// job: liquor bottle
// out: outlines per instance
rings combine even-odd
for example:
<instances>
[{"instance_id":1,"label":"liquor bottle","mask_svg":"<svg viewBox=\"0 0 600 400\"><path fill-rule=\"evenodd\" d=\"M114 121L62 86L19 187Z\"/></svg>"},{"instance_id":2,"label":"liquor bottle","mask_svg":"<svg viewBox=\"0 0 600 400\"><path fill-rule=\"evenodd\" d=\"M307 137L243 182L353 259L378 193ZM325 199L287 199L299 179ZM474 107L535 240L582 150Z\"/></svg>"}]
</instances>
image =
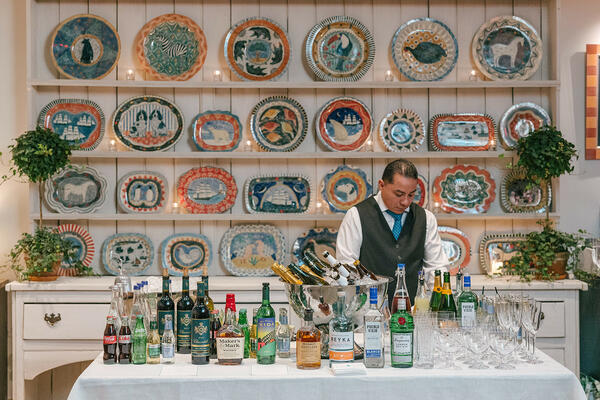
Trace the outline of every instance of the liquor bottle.
<instances>
[{"instance_id":1,"label":"liquor bottle","mask_svg":"<svg viewBox=\"0 0 600 400\"><path fill-rule=\"evenodd\" d=\"M438 311L441 304L441 293L442 289L441 274L441 270L436 270L434 274L434 288L433 288L430 300L429 307L431 311L436 312Z\"/></svg>"},{"instance_id":2,"label":"liquor bottle","mask_svg":"<svg viewBox=\"0 0 600 400\"><path fill-rule=\"evenodd\" d=\"M296 265L294 263L290 263L288 266L289 270L299 279L301 280L303 284L314 285L319 285L319 281L317 279L303 271Z\"/></svg>"},{"instance_id":3,"label":"liquor bottle","mask_svg":"<svg viewBox=\"0 0 600 400\"><path fill-rule=\"evenodd\" d=\"M217 334L221 326L219 315L219 310L214 310L209 313L211 314L210 319L210 359L217 359L217 349L216 340Z\"/></svg>"},{"instance_id":4,"label":"liquor bottle","mask_svg":"<svg viewBox=\"0 0 600 400\"><path fill-rule=\"evenodd\" d=\"M322 285L330 285L331 281L324 278L314 272L301 260L300 259L297 265L301 270L310 276L317 281L317 284Z\"/></svg>"},{"instance_id":5,"label":"liquor bottle","mask_svg":"<svg viewBox=\"0 0 600 400\"><path fill-rule=\"evenodd\" d=\"M132 358L133 364L146 364L146 359L147 335L143 320L143 315L139 314L136 318L136 323L134 332L133 337L133 341Z\"/></svg>"},{"instance_id":6,"label":"liquor bottle","mask_svg":"<svg viewBox=\"0 0 600 400\"><path fill-rule=\"evenodd\" d=\"M275 316L275 312L270 303L269 283L264 282L262 290L262 303L257 313L257 364L271 364L275 363L276 349L276 340L275 335L276 331Z\"/></svg>"},{"instance_id":7,"label":"liquor bottle","mask_svg":"<svg viewBox=\"0 0 600 400\"><path fill-rule=\"evenodd\" d=\"M404 302L404 310L411 310L411 303L405 280L405 264L398 264L396 274L396 288L392 302L392 306L391 313L394 314L399 308L399 303Z\"/></svg>"},{"instance_id":8,"label":"liquor bottle","mask_svg":"<svg viewBox=\"0 0 600 400\"><path fill-rule=\"evenodd\" d=\"M158 331L158 325L156 319L152 315L150 323L150 328L147 334L147 355L146 362L149 364L156 364L160 363L161 347L161 337ZM165 314L165 322L166 320L167 313Z\"/></svg>"},{"instance_id":9,"label":"liquor bottle","mask_svg":"<svg viewBox=\"0 0 600 400\"><path fill-rule=\"evenodd\" d=\"M205 302L205 287L203 282L199 281L197 283L197 293L196 302L191 313L192 320L191 325L191 354L192 364L208 364L210 356L210 312Z\"/></svg>"},{"instance_id":10,"label":"liquor bottle","mask_svg":"<svg viewBox=\"0 0 600 400\"><path fill-rule=\"evenodd\" d=\"M300 285L304 282L298 278L293 274L289 271L289 269L282 265L275 262L271 265L271 269L284 281L288 283L296 284Z\"/></svg>"},{"instance_id":11,"label":"liquor bottle","mask_svg":"<svg viewBox=\"0 0 600 400\"><path fill-rule=\"evenodd\" d=\"M226 299L225 320L223 325L218 332L216 337L217 349L217 355L218 363L224 365L237 365L242 363L244 347L244 336L236 322L235 315L235 298L234 294L227 294Z\"/></svg>"},{"instance_id":12,"label":"liquor bottle","mask_svg":"<svg viewBox=\"0 0 600 400\"><path fill-rule=\"evenodd\" d=\"M464 278L464 288L462 292L458 298L458 316L461 320L462 326L474 326L476 322L476 315L478 307L478 300L477 296L471 289L471 277L467 274L465 274L463 280Z\"/></svg>"},{"instance_id":13,"label":"liquor bottle","mask_svg":"<svg viewBox=\"0 0 600 400\"><path fill-rule=\"evenodd\" d=\"M378 279L376 275L365 267L363 266L359 259L354 261L354 266L359 270L363 272L363 274L367 275L374 281L378 281Z\"/></svg>"},{"instance_id":14,"label":"liquor bottle","mask_svg":"<svg viewBox=\"0 0 600 400\"><path fill-rule=\"evenodd\" d=\"M253 314L252 325L250 329L250 358L256 358L257 346L257 316L258 308L253 308Z\"/></svg>"},{"instance_id":15,"label":"liquor bottle","mask_svg":"<svg viewBox=\"0 0 600 400\"><path fill-rule=\"evenodd\" d=\"M191 325L192 321L191 314L194 304L193 300L189 295L189 274L188 269L184 269L182 281L182 295L178 302L176 307L177 313L177 353L190 354L191 350L191 335L192 329Z\"/></svg>"},{"instance_id":16,"label":"liquor bottle","mask_svg":"<svg viewBox=\"0 0 600 400\"><path fill-rule=\"evenodd\" d=\"M209 295L209 284L208 267L206 264L203 269L202 277L202 281L204 284L205 299L205 303L210 311L214 310L214 303L212 299Z\"/></svg>"},{"instance_id":17,"label":"liquor bottle","mask_svg":"<svg viewBox=\"0 0 600 400\"><path fill-rule=\"evenodd\" d=\"M170 295L170 290L168 270L165 268L163 269L162 286L162 295L157 304L158 324L158 334L162 336L164 329L165 317L168 313L173 320L174 318L175 305Z\"/></svg>"},{"instance_id":18,"label":"liquor bottle","mask_svg":"<svg viewBox=\"0 0 600 400\"><path fill-rule=\"evenodd\" d=\"M314 272L323 277L327 274L330 269L311 249L305 249L303 253L303 260Z\"/></svg>"},{"instance_id":19,"label":"liquor bottle","mask_svg":"<svg viewBox=\"0 0 600 400\"><path fill-rule=\"evenodd\" d=\"M430 300L427 295L425 287L425 279L423 270L418 271L418 284L417 291L415 296L414 305L414 310L413 314L425 312L429 311L429 306Z\"/></svg>"},{"instance_id":20,"label":"liquor bottle","mask_svg":"<svg viewBox=\"0 0 600 400\"><path fill-rule=\"evenodd\" d=\"M455 289L453 290L453 294L456 299L458 299L463 290L463 276L462 269L459 268L455 276Z\"/></svg>"},{"instance_id":21,"label":"liquor bottle","mask_svg":"<svg viewBox=\"0 0 600 400\"><path fill-rule=\"evenodd\" d=\"M279 324L276 330L276 340L277 356L281 358L290 358L290 351L291 333L290 328L288 324L288 316L286 308L279 308Z\"/></svg>"},{"instance_id":22,"label":"liquor bottle","mask_svg":"<svg viewBox=\"0 0 600 400\"><path fill-rule=\"evenodd\" d=\"M444 272L443 277L443 283L441 295L442 295L441 302L438 312L443 312L450 313L445 316L455 316L457 311L455 301L452 292L450 282L450 276L449 272Z\"/></svg>"},{"instance_id":23,"label":"liquor bottle","mask_svg":"<svg viewBox=\"0 0 600 400\"><path fill-rule=\"evenodd\" d=\"M399 309L390 317L391 352L391 367L404 368L412 367L413 363L413 337L414 329L413 318L406 308L406 302L398 302Z\"/></svg>"},{"instance_id":24,"label":"liquor bottle","mask_svg":"<svg viewBox=\"0 0 600 400\"><path fill-rule=\"evenodd\" d=\"M349 283L353 280L358 277L351 276L349 271L327 251L323 251L323 255L327 260L331 268L336 271L342 276L347 279L348 279Z\"/></svg>"},{"instance_id":25,"label":"liquor bottle","mask_svg":"<svg viewBox=\"0 0 600 400\"><path fill-rule=\"evenodd\" d=\"M377 287L370 287L370 308L364 317L364 365L368 368L383 368L385 363L384 352L384 327L383 314L377 309L377 299L378 295Z\"/></svg>"},{"instance_id":26,"label":"liquor bottle","mask_svg":"<svg viewBox=\"0 0 600 400\"><path fill-rule=\"evenodd\" d=\"M320 330L315 327L313 320L313 310L310 308L306 308L304 315L302 327L297 331L296 338L296 366L300 369L319 369L321 365L321 353Z\"/></svg>"},{"instance_id":27,"label":"liquor bottle","mask_svg":"<svg viewBox=\"0 0 600 400\"><path fill-rule=\"evenodd\" d=\"M239 310L238 324L244 336L244 354L243 358L250 358L250 328L248 324L247 315L247 310L244 308Z\"/></svg>"},{"instance_id":28,"label":"liquor bottle","mask_svg":"<svg viewBox=\"0 0 600 400\"><path fill-rule=\"evenodd\" d=\"M165 328L161 340L161 354L163 363L173 363L175 355L175 337L173 331L173 323L172 319L170 315L165 315Z\"/></svg>"},{"instance_id":29,"label":"liquor bottle","mask_svg":"<svg viewBox=\"0 0 600 400\"><path fill-rule=\"evenodd\" d=\"M334 317L329 323L329 352L330 366L336 363L351 363L354 359L354 348L353 325L352 320L347 317L345 310L346 296L344 290L337 291L338 300L333 306Z\"/></svg>"},{"instance_id":30,"label":"liquor bottle","mask_svg":"<svg viewBox=\"0 0 600 400\"><path fill-rule=\"evenodd\" d=\"M103 336L103 345L104 349L103 360L104 364L115 364L117 361L117 332L114 323L113 316L107 316L107 321Z\"/></svg>"},{"instance_id":31,"label":"liquor bottle","mask_svg":"<svg viewBox=\"0 0 600 400\"><path fill-rule=\"evenodd\" d=\"M132 360L132 344L131 331L129 327L129 317L125 315L122 318L122 323L118 338L119 348L118 362L121 364L130 364Z\"/></svg>"}]
</instances>

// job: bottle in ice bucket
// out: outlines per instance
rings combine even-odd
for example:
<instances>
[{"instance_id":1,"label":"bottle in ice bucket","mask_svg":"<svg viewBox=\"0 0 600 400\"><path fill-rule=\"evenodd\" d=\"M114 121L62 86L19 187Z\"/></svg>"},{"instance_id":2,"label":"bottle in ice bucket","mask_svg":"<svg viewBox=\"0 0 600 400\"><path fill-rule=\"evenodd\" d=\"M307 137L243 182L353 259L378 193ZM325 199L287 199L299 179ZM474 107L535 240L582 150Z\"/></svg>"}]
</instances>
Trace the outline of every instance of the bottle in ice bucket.
<instances>
[{"instance_id":1,"label":"bottle in ice bucket","mask_svg":"<svg viewBox=\"0 0 600 400\"><path fill-rule=\"evenodd\" d=\"M276 351L276 333L275 312L270 303L269 283L263 283L262 304L257 313L257 360L258 364L271 364L275 363Z\"/></svg>"},{"instance_id":2,"label":"bottle in ice bucket","mask_svg":"<svg viewBox=\"0 0 600 400\"><path fill-rule=\"evenodd\" d=\"M406 302L400 301L398 304L398 310L391 316L390 321L391 351L391 363L392 367L401 368L405 368L412 367L413 363L413 339L414 327L412 315L406 310Z\"/></svg>"},{"instance_id":3,"label":"bottle in ice bucket","mask_svg":"<svg viewBox=\"0 0 600 400\"><path fill-rule=\"evenodd\" d=\"M117 361L117 333L116 329L114 325L113 317L109 315L107 318L107 321L103 337L103 345L104 349L103 360L104 364L115 364Z\"/></svg>"}]
</instances>

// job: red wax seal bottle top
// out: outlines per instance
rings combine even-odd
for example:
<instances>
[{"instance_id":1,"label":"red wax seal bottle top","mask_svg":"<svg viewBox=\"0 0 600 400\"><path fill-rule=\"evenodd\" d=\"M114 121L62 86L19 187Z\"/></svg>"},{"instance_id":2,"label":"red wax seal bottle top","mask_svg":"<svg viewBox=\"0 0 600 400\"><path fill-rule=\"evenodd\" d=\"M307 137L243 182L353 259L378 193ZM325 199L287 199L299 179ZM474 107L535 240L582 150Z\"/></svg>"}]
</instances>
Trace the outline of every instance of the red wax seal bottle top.
<instances>
[{"instance_id":1,"label":"red wax seal bottle top","mask_svg":"<svg viewBox=\"0 0 600 400\"><path fill-rule=\"evenodd\" d=\"M228 308L230 309L234 312L236 312L235 297L235 296L236 295L230 293L226 294L226 308Z\"/></svg>"}]
</instances>

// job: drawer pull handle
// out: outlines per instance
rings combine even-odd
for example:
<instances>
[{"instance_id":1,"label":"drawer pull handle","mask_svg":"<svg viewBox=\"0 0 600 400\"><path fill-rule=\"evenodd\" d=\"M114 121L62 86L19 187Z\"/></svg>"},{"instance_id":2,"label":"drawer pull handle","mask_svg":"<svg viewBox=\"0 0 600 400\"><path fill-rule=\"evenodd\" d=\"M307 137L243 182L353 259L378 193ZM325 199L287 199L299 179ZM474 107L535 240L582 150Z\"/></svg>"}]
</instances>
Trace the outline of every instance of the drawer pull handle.
<instances>
[{"instance_id":1,"label":"drawer pull handle","mask_svg":"<svg viewBox=\"0 0 600 400\"><path fill-rule=\"evenodd\" d=\"M44 319L50 326L54 326L57 322L61 321L61 314L59 313L55 315L54 313L51 313L49 316L46 312Z\"/></svg>"}]
</instances>

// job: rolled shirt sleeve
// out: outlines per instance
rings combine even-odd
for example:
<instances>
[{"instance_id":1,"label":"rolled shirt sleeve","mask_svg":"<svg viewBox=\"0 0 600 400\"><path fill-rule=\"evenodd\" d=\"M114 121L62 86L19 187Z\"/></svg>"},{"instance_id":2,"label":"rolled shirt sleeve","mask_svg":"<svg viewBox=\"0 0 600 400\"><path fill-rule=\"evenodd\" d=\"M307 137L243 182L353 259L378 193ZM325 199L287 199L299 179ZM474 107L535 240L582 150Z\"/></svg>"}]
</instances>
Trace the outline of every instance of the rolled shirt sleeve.
<instances>
[{"instance_id":1,"label":"rolled shirt sleeve","mask_svg":"<svg viewBox=\"0 0 600 400\"><path fill-rule=\"evenodd\" d=\"M433 287L434 275L435 270L442 270L442 273L448 271L447 267L449 262L447 257L443 249L441 238L438 232L438 227L436 218L429 210L425 210L426 214L426 234L423 264L423 270L425 274L425 279L429 287Z\"/></svg>"}]
</instances>

